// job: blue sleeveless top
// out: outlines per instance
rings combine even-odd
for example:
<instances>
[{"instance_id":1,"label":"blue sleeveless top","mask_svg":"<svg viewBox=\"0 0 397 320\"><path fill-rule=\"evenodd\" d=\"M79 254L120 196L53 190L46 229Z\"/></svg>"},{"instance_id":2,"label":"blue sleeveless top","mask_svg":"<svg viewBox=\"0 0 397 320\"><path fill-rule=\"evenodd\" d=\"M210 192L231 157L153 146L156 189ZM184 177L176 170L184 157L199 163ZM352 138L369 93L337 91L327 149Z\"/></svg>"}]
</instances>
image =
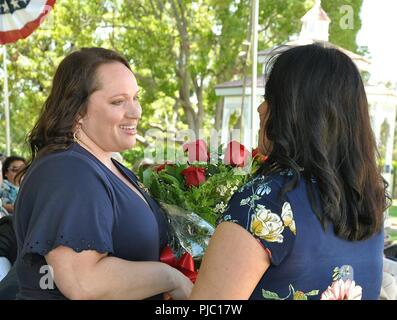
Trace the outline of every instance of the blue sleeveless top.
<instances>
[{"instance_id":1,"label":"blue sleeveless top","mask_svg":"<svg viewBox=\"0 0 397 320\"><path fill-rule=\"evenodd\" d=\"M167 243L167 223L162 211L153 199L139 187L136 176L123 165L112 159L117 168L143 195L149 206L120 179L94 156L75 142L67 150L46 155L33 163L23 180L15 205L15 228L18 245L18 255L16 266L20 286L19 299L66 299L56 287L54 289L40 288L40 281L44 275L42 267L47 265L44 256L50 251L60 245L71 248L78 253L84 250L93 250L131 261L159 261L160 251Z\"/></svg>"},{"instance_id":2,"label":"blue sleeveless top","mask_svg":"<svg viewBox=\"0 0 397 320\"><path fill-rule=\"evenodd\" d=\"M341 297L341 287L345 293L344 299L358 298L362 295L362 299L379 299L382 277L384 237L381 232L364 241L347 241L336 236L330 223L325 231L312 210L307 194L306 183L312 183L318 200L318 190L315 179L308 182L301 178L296 188L286 194L283 198L279 198L279 194L284 185L291 179L292 171L285 170L268 177L258 176L254 178L233 195L219 222L228 221L236 223L247 230L260 242L271 258L271 264L252 293L250 299L331 299Z\"/></svg>"}]
</instances>

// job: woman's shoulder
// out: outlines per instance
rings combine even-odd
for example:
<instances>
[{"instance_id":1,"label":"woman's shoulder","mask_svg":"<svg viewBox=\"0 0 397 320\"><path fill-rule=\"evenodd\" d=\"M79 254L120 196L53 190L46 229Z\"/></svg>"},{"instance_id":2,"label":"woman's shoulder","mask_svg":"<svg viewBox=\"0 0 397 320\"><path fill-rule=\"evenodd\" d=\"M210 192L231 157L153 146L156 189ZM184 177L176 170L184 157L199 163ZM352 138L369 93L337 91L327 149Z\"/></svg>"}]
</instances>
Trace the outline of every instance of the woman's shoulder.
<instances>
[{"instance_id":1,"label":"woman's shoulder","mask_svg":"<svg viewBox=\"0 0 397 320\"><path fill-rule=\"evenodd\" d=\"M267 195L278 193L284 186L284 185L290 181L293 175L292 170L282 170L273 173L269 175L257 174L255 175L238 190L238 193L243 193L249 191L253 191L257 194L262 196Z\"/></svg>"},{"instance_id":2,"label":"woman's shoulder","mask_svg":"<svg viewBox=\"0 0 397 320\"><path fill-rule=\"evenodd\" d=\"M80 152L77 152L73 146L68 147L70 148L64 150L55 152L44 156L40 158L32 164L32 167L37 168L61 168L66 170L70 168L89 168L94 169L96 168L95 161L86 155Z\"/></svg>"},{"instance_id":3,"label":"woman's shoulder","mask_svg":"<svg viewBox=\"0 0 397 320\"><path fill-rule=\"evenodd\" d=\"M41 179L45 179L45 177L55 176L59 178L68 180L73 179L78 179L101 178L106 179L106 176L101 167L95 160L80 152L77 152L75 148L70 147L68 149L52 153L44 156L34 161L28 171L24 180L33 176Z\"/></svg>"}]
</instances>

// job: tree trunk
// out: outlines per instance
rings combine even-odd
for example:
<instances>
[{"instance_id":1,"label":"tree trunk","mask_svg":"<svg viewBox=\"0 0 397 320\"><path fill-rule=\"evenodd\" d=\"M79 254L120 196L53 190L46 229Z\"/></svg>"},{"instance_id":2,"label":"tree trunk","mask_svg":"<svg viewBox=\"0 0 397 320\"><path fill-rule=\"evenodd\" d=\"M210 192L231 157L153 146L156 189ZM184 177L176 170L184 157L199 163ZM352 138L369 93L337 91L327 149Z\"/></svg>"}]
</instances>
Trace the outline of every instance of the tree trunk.
<instances>
[{"instance_id":1,"label":"tree trunk","mask_svg":"<svg viewBox=\"0 0 397 320\"><path fill-rule=\"evenodd\" d=\"M180 101L186 117L187 123L190 129L194 130L197 136L199 127L198 116L193 109L190 101L191 75L188 64L190 57L190 47L187 28L187 22L182 2L178 0L176 4L175 1L171 1L171 5L176 21L177 28L180 36L180 47L178 60L176 73L180 81L179 94Z\"/></svg>"}]
</instances>

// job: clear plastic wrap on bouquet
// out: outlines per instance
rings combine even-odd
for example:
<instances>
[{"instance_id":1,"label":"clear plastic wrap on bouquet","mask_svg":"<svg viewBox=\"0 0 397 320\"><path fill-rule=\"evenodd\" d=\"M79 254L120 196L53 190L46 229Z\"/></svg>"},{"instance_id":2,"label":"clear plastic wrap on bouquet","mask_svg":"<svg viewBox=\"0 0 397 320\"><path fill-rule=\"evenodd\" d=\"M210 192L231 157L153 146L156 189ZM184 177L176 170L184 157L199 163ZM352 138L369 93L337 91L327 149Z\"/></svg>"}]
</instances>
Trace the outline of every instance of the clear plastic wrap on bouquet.
<instances>
[{"instance_id":1,"label":"clear plastic wrap on bouquet","mask_svg":"<svg viewBox=\"0 0 397 320\"><path fill-rule=\"evenodd\" d=\"M184 252L188 252L196 262L200 262L208 245L210 239L214 231L214 227L205 220L196 214L188 211L180 207L162 202L160 204L166 212L169 224L170 234L169 245L177 257L180 257Z\"/></svg>"}]
</instances>

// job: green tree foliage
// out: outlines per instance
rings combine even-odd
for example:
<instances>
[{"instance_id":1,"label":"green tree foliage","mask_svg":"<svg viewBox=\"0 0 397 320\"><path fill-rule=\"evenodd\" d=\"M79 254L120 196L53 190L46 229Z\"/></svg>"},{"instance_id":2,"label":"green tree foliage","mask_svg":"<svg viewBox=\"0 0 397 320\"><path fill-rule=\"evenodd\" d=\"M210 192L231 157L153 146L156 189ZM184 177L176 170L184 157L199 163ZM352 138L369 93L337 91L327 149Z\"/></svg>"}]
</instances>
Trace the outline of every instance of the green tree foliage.
<instances>
[{"instance_id":1,"label":"green tree foliage","mask_svg":"<svg viewBox=\"0 0 397 320\"><path fill-rule=\"evenodd\" d=\"M322 7L327 13L331 20L330 29L330 41L353 52L361 52L365 53L365 48L360 49L357 45L356 41L357 35L361 27L360 11L362 6L362 0L322 0Z\"/></svg>"},{"instance_id":2,"label":"green tree foliage","mask_svg":"<svg viewBox=\"0 0 397 320\"><path fill-rule=\"evenodd\" d=\"M260 38L258 46L259 50L261 50L287 42L292 37L300 33L301 27L301 22L300 20L309 9L313 6L314 2L313 0L305 1L275 1L261 0L260 3L259 24L261 25L260 32Z\"/></svg>"},{"instance_id":3,"label":"green tree foliage","mask_svg":"<svg viewBox=\"0 0 397 320\"><path fill-rule=\"evenodd\" d=\"M124 54L131 63L141 88L141 103L143 107L143 116L140 126L140 132L153 128L177 132L182 129L219 128L223 105L214 90L215 84L241 77L248 58L241 52L248 50L243 41L250 38L249 30L251 9L251 0L107 0L93 1L63 0L56 3L55 8L39 29L26 39L7 45L9 60L8 68L10 93L12 144L13 153L28 155L24 142L26 134L32 127L48 94L55 69L64 56L77 48L93 46L101 46L114 49ZM260 0L259 22L260 26L259 50L286 42L290 37L298 34L301 27L300 19L313 4L315 0ZM355 38L360 26L359 18L355 18L354 30L343 30L338 27L339 6L343 4L353 4L355 15L359 12L362 0L323 0L323 6L333 20L331 27L331 41L352 50L356 49ZM3 106L0 110L0 131L5 132ZM5 133L0 136L0 151L5 149ZM0 77L0 99L3 100L3 77ZM127 153L127 158L132 162L135 156ZM141 149L148 142L142 139ZM142 155L142 150L133 154Z\"/></svg>"}]
</instances>

